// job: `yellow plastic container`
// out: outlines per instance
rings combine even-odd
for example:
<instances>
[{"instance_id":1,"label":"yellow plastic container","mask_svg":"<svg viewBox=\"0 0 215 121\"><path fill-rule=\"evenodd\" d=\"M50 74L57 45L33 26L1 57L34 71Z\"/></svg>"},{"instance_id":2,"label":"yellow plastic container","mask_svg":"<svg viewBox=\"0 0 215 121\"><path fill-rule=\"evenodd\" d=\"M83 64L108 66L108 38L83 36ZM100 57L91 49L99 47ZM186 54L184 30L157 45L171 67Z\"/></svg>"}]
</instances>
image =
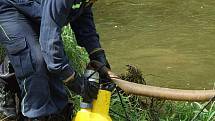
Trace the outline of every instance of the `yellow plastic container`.
<instances>
[{"instance_id":1,"label":"yellow plastic container","mask_svg":"<svg viewBox=\"0 0 215 121\"><path fill-rule=\"evenodd\" d=\"M112 120L109 115L110 100L111 96L111 92L106 90L99 90L99 91L98 95L97 100L93 101L93 108L91 109L81 109L77 114L73 121L112 121Z\"/></svg>"}]
</instances>

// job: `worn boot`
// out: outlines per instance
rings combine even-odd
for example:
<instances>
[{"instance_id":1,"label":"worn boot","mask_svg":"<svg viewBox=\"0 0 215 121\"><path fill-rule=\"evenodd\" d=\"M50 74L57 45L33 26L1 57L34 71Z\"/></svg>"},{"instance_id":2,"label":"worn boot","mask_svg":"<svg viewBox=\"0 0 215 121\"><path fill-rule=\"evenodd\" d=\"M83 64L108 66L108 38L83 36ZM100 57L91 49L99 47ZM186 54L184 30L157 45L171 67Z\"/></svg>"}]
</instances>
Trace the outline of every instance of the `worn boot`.
<instances>
[{"instance_id":1,"label":"worn boot","mask_svg":"<svg viewBox=\"0 0 215 121\"><path fill-rule=\"evenodd\" d=\"M7 84L4 80L0 78L0 118L1 118L0 120L3 120L4 118L4 121L16 121L17 114L16 111L15 93L14 93L7 88Z\"/></svg>"}]
</instances>

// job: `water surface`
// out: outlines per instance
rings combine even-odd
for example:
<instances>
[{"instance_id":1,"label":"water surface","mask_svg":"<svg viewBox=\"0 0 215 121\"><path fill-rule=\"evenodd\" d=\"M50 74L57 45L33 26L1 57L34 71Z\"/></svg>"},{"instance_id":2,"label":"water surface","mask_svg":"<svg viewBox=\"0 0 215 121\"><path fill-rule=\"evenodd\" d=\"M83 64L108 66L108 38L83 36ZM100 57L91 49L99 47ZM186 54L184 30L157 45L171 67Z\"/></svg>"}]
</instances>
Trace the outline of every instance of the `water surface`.
<instances>
[{"instance_id":1,"label":"water surface","mask_svg":"<svg viewBox=\"0 0 215 121\"><path fill-rule=\"evenodd\" d=\"M142 70L145 75L145 78L150 85L156 85L166 87L193 89L211 89L214 87L215 77L215 7L215 1L211 0L134 0L99 0L95 5L94 12L97 28L100 34L102 45L105 49L113 71L119 73L124 72L126 68L125 64L132 64L137 66Z\"/></svg>"}]
</instances>

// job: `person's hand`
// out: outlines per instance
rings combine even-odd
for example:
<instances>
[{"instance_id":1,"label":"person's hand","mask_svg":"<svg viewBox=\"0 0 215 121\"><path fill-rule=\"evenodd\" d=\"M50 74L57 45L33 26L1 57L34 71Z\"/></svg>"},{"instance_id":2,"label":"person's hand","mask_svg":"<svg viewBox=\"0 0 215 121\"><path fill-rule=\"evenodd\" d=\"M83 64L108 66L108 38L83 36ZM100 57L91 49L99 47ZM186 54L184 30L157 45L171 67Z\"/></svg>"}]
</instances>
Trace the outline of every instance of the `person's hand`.
<instances>
[{"instance_id":1,"label":"person's hand","mask_svg":"<svg viewBox=\"0 0 215 121\"><path fill-rule=\"evenodd\" d=\"M65 84L68 88L81 96L85 100L83 101L90 102L94 99L97 99L97 96L99 88L99 83L90 81L86 78L88 77L82 76L77 75L79 74L74 74L72 78L71 77L69 81L68 79L66 83L65 81Z\"/></svg>"},{"instance_id":2,"label":"person's hand","mask_svg":"<svg viewBox=\"0 0 215 121\"><path fill-rule=\"evenodd\" d=\"M90 54L89 59L90 57L90 61L96 61L100 62L100 65L105 66L109 69L111 69L109 64L106 58L104 50L100 48L101 49L98 49L94 51L91 53ZM103 74L105 73L99 73L100 75L100 81L101 83L105 83L109 81L109 77L108 79L106 75ZM99 69L98 71L100 72Z\"/></svg>"}]
</instances>

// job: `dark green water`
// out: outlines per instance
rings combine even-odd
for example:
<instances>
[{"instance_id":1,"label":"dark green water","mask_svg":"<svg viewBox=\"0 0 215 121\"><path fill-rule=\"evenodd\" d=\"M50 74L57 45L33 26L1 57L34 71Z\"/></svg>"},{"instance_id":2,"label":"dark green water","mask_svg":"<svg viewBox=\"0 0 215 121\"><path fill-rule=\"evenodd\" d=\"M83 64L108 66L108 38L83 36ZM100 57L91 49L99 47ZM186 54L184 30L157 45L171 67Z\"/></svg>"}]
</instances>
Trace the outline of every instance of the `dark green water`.
<instances>
[{"instance_id":1,"label":"dark green water","mask_svg":"<svg viewBox=\"0 0 215 121\"><path fill-rule=\"evenodd\" d=\"M102 45L105 49L109 60L112 66L112 70L118 73L126 70L125 64L132 64L138 66L143 72L146 75L145 78L150 85L157 85L165 87L183 88L190 89L211 89L214 87L215 77L215 0L100 0L95 4L94 13L98 30L100 34Z\"/></svg>"}]
</instances>

